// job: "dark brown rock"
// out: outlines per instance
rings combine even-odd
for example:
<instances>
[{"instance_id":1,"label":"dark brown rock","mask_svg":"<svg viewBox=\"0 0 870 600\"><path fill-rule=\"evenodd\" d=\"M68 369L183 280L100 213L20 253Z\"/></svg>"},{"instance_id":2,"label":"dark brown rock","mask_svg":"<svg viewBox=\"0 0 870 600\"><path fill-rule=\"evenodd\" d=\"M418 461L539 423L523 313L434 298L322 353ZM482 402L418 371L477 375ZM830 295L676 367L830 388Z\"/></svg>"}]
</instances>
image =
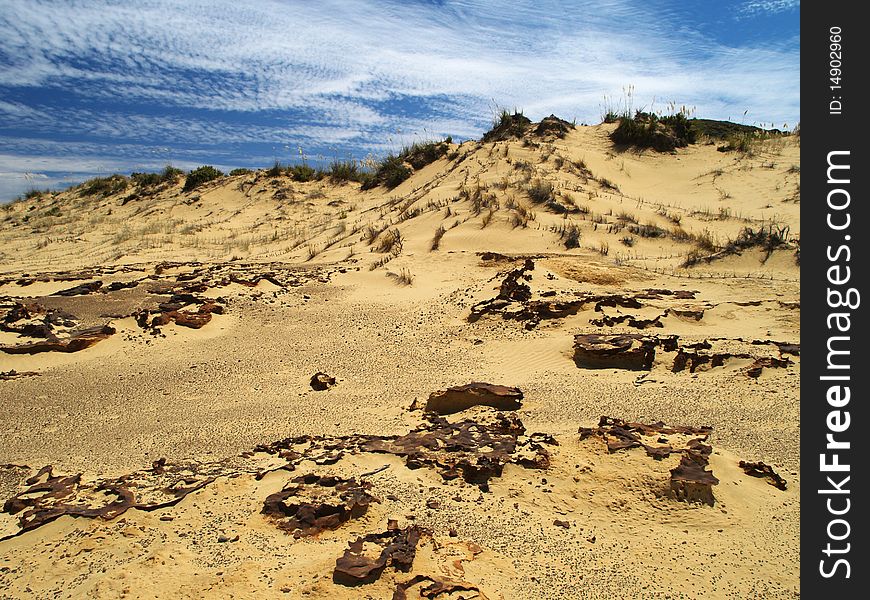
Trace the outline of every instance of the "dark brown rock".
<instances>
[{"instance_id":1,"label":"dark brown rock","mask_svg":"<svg viewBox=\"0 0 870 600\"><path fill-rule=\"evenodd\" d=\"M620 334L612 335L590 334L579 334L574 337L574 360L578 367L591 369L610 368L633 370L650 370L654 361L656 343L655 339L635 334Z\"/></svg>"},{"instance_id":2,"label":"dark brown rock","mask_svg":"<svg viewBox=\"0 0 870 600\"><path fill-rule=\"evenodd\" d=\"M751 476L765 479L768 484L783 491L787 489L787 481L780 476L771 466L761 462L754 462L740 461L739 466L746 474Z\"/></svg>"},{"instance_id":3,"label":"dark brown rock","mask_svg":"<svg viewBox=\"0 0 870 600\"><path fill-rule=\"evenodd\" d=\"M170 465L160 475L152 470L135 472L118 478L84 482L81 474L65 476L53 474L52 466L45 466L25 482L28 487L5 502L2 511L18 516L20 531L3 539L34 529L65 515L79 517L113 519L131 508L149 511L175 505L188 494L214 481L214 477L201 473L193 473L188 465Z\"/></svg>"},{"instance_id":4,"label":"dark brown rock","mask_svg":"<svg viewBox=\"0 0 870 600\"><path fill-rule=\"evenodd\" d=\"M442 417L431 415L431 422L405 435L394 438L371 438L359 444L362 451L389 453L405 457L406 463L412 469L426 466L433 467L445 479L461 478L470 483L486 485L492 477L500 477L505 464L512 463L531 468L544 469L549 467L549 454L544 446L557 443L552 437L541 434L524 436L525 430L520 420L513 414L498 413L488 422L481 420L466 420L451 424Z\"/></svg>"},{"instance_id":5,"label":"dark brown rock","mask_svg":"<svg viewBox=\"0 0 870 600\"><path fill-rule=\"evenodd\" d=\"M98 280L92 282L84 283L77 286L53 293L54 296L68 296L85 295L93 293L99 290L102 286L103 282Z\"/></svg>"},{"instance_id":6,"label":"dark brown rock","mask_svg":"<svg viewBox=\"0 0 870 600\"><path fill-rule=\"evenodd\" d=\"M310 387L316 391L324 391L336 384L336 379L322 372L317 372L312 377L310 381Z\"/></svg>"},{"instance_id":7,"label":"dark brown rock","mask_svg":"<svg viewBox=\"0 0 870 600\"><path fill-rule=\"evenodd\" d=\"M712 506L715 502L711 486L719 484L719 480L707 469L709 452L701 450L689 450L681 456L680 464L675 468L671 470L670 493L675 499L690 502L701 502Z\"/></svg>"},{"instance_id":8,"label":"dark brown rock","mask_svg":"<svg viewBox=\"0 0 870 600\"><path fill-rule=\"evenodd\" d=\"M389 566L401 571L408 571L412 567L421 533L417 526L411 526L404 529L390 529L384 532L369 534L362 536L351 542L341 557L337 559L332 581L341 585L352 586L370 583L378 579L385 568ZM381 547L380 552L375 556L366 554L365 545Z\"/></svg>"},{"instance_id":9,"label":"dark brown rock","mask_svg":"<svg viewBox=\"0 0 870 600\"><path fill-rule=\"evenodd\" d=\"M425 410L442 415L451 414L465 410L473 406L488 406L501 410L516 410L520 408L524 393L518 388L479 382L472 382L467 384L433 392L429 397Z\"/></svg>"},{"instance_id":10,"label":"dark brown rock","mask_svg":"<svg viewBox=\"0 0 870 600\"><path fill-rule=\"evenodd\" d=\"M486 599L479 587L467 582L427 575L416 575L407 582L397 583L392 600L407 600L407 589L428 581L429 585L419 588L419 597L427 599L436 599L440 597L451 598L475 598ZM453 595L462 592L475 592L474 596L467 596L463 594L458 596Z\"/></svg>"},{"instance_id":11,"label":"dark brown rock","mask_svg":"<svg viewBox=\"0 0 870 600\"><path fill-rule=\"evenodd\" d=\"M366 513L370 504L379 500L368 492L372 485L366 482L359 483L354 479L343 479L332 476L319 476L314 473L294 478L284 489L268 496L261 512L275 521L278 527L299 537L313 535L328 529L335 529L351 519L357 518Z\"/></svg>"},{"instance_id":12,"label":"dark brown rock","mask_svg":"<svg viewBox=\"0 0 870 600\"><path fill-rule=\"evenodd\" d=\"M10 354L34 354L53 351L67 353L76 352L87 348L107 338L116 333L116 329L108 325L85 329L72 333L68 338L62 338L52 337L44 341L27 344L0 346L0 351Z\"/></svg>"}]
</instances>

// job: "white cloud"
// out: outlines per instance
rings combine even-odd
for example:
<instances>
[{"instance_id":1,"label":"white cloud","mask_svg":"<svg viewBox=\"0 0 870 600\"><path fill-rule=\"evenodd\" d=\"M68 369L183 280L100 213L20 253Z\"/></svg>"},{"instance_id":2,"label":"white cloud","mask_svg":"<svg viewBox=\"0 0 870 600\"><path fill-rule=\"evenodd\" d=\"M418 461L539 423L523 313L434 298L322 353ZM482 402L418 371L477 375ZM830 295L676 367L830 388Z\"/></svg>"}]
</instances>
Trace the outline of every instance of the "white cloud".
<instances>
[{"instance_id":1,"label":"white cloud","mask_svg":"<svg viewBox=\"0 0 870 600\"><path fill-rule=\"evenodd\" d=\"M800 0L750 0L743 3L738 9L738 13L742 15L749 16L760 14L775 14L794 9L799 9L800 5Z\"/></svg>"},{"instance_id":2,"label":"white cloud","mask_svg":"<svg viewBox=\"0 0 870 600\"><path fill-rule=\"evenodd\" d=\"M76 102L33 106L8 99L0 100L0 115L29 136L58 134L99 136L119 144L190 144L219 151L221 144L261 143L362 149L389 146L388 137L450 134L476 138L488 124L493 101L538 119L552 112L582 122L598 122L603 95L620 98L623 86L634 83L636 106L674 102L696 106L698 116L725 118L747 110L760 122L799 120L799 40L795 39L749 47L725 47L685 27L679 10L660 10L650 19L650 3L631 0L560 2L545 0L498 3L491 0L469 0L431 4L377 0L263 0L252 4L230 0L143 0L132 3L103 0L4 0L0 27L0 90L42 88L47 96L66 94ZM776 13L799 6L795 0L752 0L741 5L739 14Z\"/></svg>"},{"instance_id":3,"label":"white cloud","mask_svg":"<svg viewBox=\"0 0 870 600\"><path fill-rule=\"evenodd\" d=\"M577 111L605 92L650 75L648 94L691 94L698 77L685 78L690 71L715 84L724 75L715 58L725 51L699 37L672 36L672 24L648 18L649 6L627 2L580 2L566 5L547 1L513 3L510 12L491 2L446 3L441 7L368 1L338 2L176 2L157 0L132 4L94 1L59 4L41 1L7 0L0 30L12 62L0 71L0 82L9 85L65 85L78 80L95 95L200 108L249 111L301 109L334 124L375 125L390 117L372 111L369 101L399 96L420 97L461 95L521 105L544 104L550 99L574 95ZM797 72L797 52L772 52L765 63L752 62L738 65L747 77L760 77L782 64ZM746 101L760 108L772 103L762 86L744 86ZM747 10L774 10L787 0L747 3Z\"/></svg>"}]
</instances>

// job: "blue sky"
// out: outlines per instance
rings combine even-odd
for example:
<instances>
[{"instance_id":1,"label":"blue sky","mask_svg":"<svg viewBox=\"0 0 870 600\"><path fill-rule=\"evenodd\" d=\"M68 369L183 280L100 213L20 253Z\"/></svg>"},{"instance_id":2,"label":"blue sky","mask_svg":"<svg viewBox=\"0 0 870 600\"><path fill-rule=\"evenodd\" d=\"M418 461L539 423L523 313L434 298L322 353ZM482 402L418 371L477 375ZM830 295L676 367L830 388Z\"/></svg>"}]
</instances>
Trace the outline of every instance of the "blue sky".
<instances>
[{"instance_id":1,"label":"blue sky","mask_svg":"<svg viewBox=\"0 0 870 600\"><path fill-rule=\"evenodd\" d=\"M702 0L516 1L261 0L254 2L215 0L64 1L0 0L0 202L32 188L57 188L97 175L158 170L168 163L187 169L209 163L223 168L267 166L277 159L292 163L301 151L311 160L380 155L414 141L451 135L457 140L479 137L489 127L496 107L521 108L533 121L550 114L587 123L599 123L606 97L618 104L627 85L633 86L634 107L664 110L669 101L695 108L695 116L791 126L799 120L799 2L795 0L741 0L727 3Z\"/></svg>"}]
</instances>

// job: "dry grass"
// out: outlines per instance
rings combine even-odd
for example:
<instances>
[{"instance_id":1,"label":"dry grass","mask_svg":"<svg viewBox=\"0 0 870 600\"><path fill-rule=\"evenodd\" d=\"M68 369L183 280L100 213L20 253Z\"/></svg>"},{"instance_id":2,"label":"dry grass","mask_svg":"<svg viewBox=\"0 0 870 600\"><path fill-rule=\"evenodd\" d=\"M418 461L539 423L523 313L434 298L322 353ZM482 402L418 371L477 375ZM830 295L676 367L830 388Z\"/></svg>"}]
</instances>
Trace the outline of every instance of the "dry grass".
<instances>
[{"instance_id":1,"label":"dry grass","mask_svg":"<svg viewBox=\"0 0 870 600\"><path fill-rule=\"evenodd\" d=\"M446 232L445 228L443 226L439 226L436 230L430 245L430 251L434 251L438 250L440 246L441 240Z\"/></svg>"}]
</instances>

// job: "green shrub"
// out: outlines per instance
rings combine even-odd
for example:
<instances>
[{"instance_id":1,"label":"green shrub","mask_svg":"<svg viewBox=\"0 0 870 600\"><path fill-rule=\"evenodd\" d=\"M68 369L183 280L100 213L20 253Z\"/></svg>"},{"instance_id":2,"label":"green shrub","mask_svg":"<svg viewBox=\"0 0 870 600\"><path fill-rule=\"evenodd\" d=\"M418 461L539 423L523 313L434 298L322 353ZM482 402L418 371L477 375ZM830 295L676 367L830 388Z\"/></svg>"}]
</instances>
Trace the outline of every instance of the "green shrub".
<instances>
[{"instance_id":1,"label":"green shrub","mask_svg":"<svg viewBox=\"0 0 870 600\"><path fill-rule=\"evenodd\" d=\"M250 169L246 168L238 168L231 170L229 173L230 176L234 176L247 175L252 173L254 172Z\"/></svg>"},{"instance_id":2,"label":"green shrub","mask_svg":"<svg viewBox=\"0 0 870 600\"><path fill-rule=\"evenodd\" d=\"M522 138L528 128L531 124L531 120L524 116L522 111L516 110L512 113L503 108L493 122L493 126L489 131L485 133L482 139L483 142L489 142L502 141L511 139Z\"/></svg>"},{"instance_id":3,"label":"green shrub","mask_svg":"<svg viewBox=\"0 0 870 600\"><path fill-rule=\"evenodd\" d=\"M38 198L45 194L49 194L51 190L45 189L47 190L39 190L34 188L29 190L24 194L24 198L27 200Z\"/></svg>"},{"instance_id":4,"label":"green shrub","mask_svg":"<svg viewBox=\"0 0 870 600\"><path fill-rule=\"evenodd\" d=\"M126 189L129 183L127 178L122 175L115 174L110 176L94 178L83 183L80 188L79 193L82 196L98 195L104 197L118 193Z\"/></svg>"},{"instance_id":5,"label":"green shrub","mask_svg":"<svg viewBox=\"0 0 870 600\"><path fill-rule=\"evenodd\" d=\"M390 154L379 163L372 178L363 184L362 189L370 189L382 184L389 189L393 189L411 176L411 170L404 163L401 155Z\"/></svg>"},{"instance_id":6,"label":"green shrub","mask_svg":"<svg viewBox=\"0 0 870 600\"><path fill-rule=\"evenodd\" d=\"M360 181L362 173L357 162L353 160L344 161L334 160L331 164L328 173L330 180L334 183L353 181Z\"/></svg>"},{"instance_id":7,"label":"green shrub","mask_svg":"<svg viewBox=\"0 0 870 600\"><path fill-rule=\"evenodd\" d=\"M219 170L211 166L205 165L195 169L188 174L184 184L183 191L187 192L195 189L203 184L224 176L224 174Z\"/></svg>"},{"instance_id":8,"label":"green shrub","mask_svg":"<svg viewBox=\"0 0 870 600\"><path fill-rule=\"evenodd\" d=\"M410 146L403 149L399 156L405 162L409 163L414 170L418 170L446 155L449 150L448 142L435 142L415 143Z\"/></svg>"},{"instance_id":9,"label":"green shrub","mask_svg":"<svg viewBox=\"0 0 870 600\"><path fill-rule=\"evenodd\" d=\"M184 171L171 165L166 165L161 173L162 180L168 182L172 182L184 175Z\"/></svg>"},{"instance_id":10,"label":"green shrub","mask_svg":"<svg viewBox=\"0 0 870 600\"><path fill-rule=\"evenodd\" d=\"M660 117L654 113L647 113L638 111L633 118L623 116L618 118L618 126L610 135L610 139L616 144L633 146L641 148L651 148L663 152L671 151L678 147L683 147L696 142L697 135L691 123L683 112L668 116Z\"/></svg>"},{"instance_id":11,"label":"green shrub","mask_svg":"<svg viewBox=\"0 0 870 600\"><path fill-rule=\"evenodd\" d=\"M145 173L135 172L131 174L130 178L135 185L142 187L149 187L158 185L164 183L177 181L176 180L185 173L180 169L167 165L160 173Z\"/></svg>"},{"instance_id":12,"label":"green shrub","mask_svg":"<svg viewBox=\"0 0 870 600\"><path fill-rule=\"evenodd\" d=\"M323 178L325 174L323 171L315 169L304 163L302 164L294 165L287 168L287 172L296 182L304 182L317 181Z\"/></svg>"},{"instance_id":13,"label":"green shrub","mask_svg":"<svg viewBox=\"0 0 870 600\"><path fill-rule=\"evenodd\" d=\"M147 187L159 184L163 181L161 174L157 173L147 173L133 172L131 175L131 179L136 186Z\"/></svg>"}]
</instances>

